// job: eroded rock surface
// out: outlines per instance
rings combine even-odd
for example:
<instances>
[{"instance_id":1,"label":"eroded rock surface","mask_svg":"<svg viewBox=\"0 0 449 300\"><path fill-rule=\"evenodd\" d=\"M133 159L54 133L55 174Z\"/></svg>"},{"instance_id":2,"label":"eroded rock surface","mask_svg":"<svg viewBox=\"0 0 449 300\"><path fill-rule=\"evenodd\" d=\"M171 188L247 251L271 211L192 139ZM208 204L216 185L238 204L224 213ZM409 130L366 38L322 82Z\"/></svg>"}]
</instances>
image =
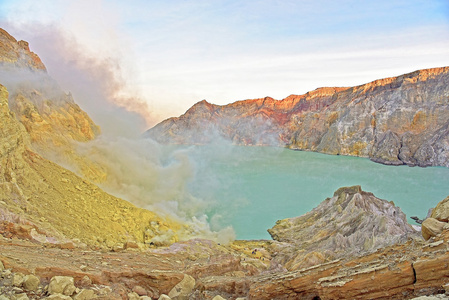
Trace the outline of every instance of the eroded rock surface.
<instances>
[{"instance_id":1,"label":"eroded rock surface","mask_svg":"<svg viewBox=\"0 0 449 300\"><path fill-rule=\"evenodd\" d=\"M286 256L282 262L289 270L307 267L330 260L360 254L397 243L406 241L409 237L418 236L414 229L408 224L404 213L392 203L378 198L371 193L363 192L359 186L341 188L335 192L332 198L328 198L311 211L302 216L278 221L274 227L268 230L274 240L288 244L281 252Z\"/></svg>"},{"instance_id":2,"label":"eroded rock surface","mask_svg":"<svg viewBox=\"0 0 449 300\"><path fill-rule=\"evenodd\" d=\"M163 143L206 143L212 141L217 136L228 139L237 144L250 145L269 145L284 146L294 149L317 151L324 153L368 157L377 162L394 165L449 166L449 148L447 139L449 127L449 67L420 70L399 76L377 80L360 86L344 88L320 88L302 95L292 95L282 100L276 100L270 97L241 101L222 106L211 104L204 100L194 105L182 116L165 120L148 131L147 135Z\"/></svg>"}]
</instances>

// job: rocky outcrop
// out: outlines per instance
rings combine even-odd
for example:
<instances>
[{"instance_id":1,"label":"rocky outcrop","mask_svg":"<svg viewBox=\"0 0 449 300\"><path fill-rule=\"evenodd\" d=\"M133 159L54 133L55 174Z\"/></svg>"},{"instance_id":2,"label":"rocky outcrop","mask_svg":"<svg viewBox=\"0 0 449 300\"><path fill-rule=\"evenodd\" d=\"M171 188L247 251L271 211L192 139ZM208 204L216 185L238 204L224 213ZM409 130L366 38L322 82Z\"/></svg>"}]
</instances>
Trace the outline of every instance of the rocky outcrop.
<instances>
[{"instance_id":1,"label":"rocky outcrop","mask_svg":"<svg viewBox=\"0 0 449 300\"><path fill-rule=\"evenodd\" d=\"M80 294L84 290L89 290L102 299L122 299L131 296L139 300L139 294L145 294L152 299L172 299L166 295L173 290L186 291L189 299L212 299L218 295L225 299L403 299L411 299L418 296L444 293L444 286L448 284L449 273L446 262L449 258L448 254L449 230L444 232L429 243L419 240L410 240L403 244L398 244L378 250L367 255L343 257L339 259L292 271L279 270L269 265L274 263L268 255L276 255L276 242L262 241L238 241L236 245L228 247L204 240L193 240L174 244L168 248L136 252L132 250L125 250L117 252L104 252L76 249L56 249L17 239L11 240L0 237L0 291L6 294L23 293L36 296L45 295L49 284L55 276L64 276L78 288L75 293ZM12 280L19 272L22 279L31 272L40 279L40 284L34 293L20 286L21 290L12 288ZM270 252L257 258L253 255L242 250L246 247L253 247L257 244L258 253Z\"/></svg>"},{"instance_id":2,"label":"rocky outcrop","mask_svg":"<svg viewBox=\"0 0 449 300\"><path fill-rule=\"evenodd\" d=\"M46 71L46 69L40 58L34 53L30 51L28 42L22 40L18 41L3 29L0 28L0 65L8 67L24 68L34 70Z\"/></svg>"},{"instance_id":3,"label":"rocky outcrop","mask_svg":"<svg viewBox=\"0 0 449 300\"><path fill-rule=\"evenodd\" d=\"M289 270L308 267L331 260L358 255L391 245L402 242L413 236L417 236L416 232L407 222L405 214L397 207L393 203L377 198L373 194L362 191L360 186L339 188L332 197L325 200L318 206L311 211L302 216L278 221L274 227L268 230L273 239L288 244L281 251L277 258Z\"/></svg>"},{"instance_id":4,"label":"rocky outcrop","mask_svg":"<svg viewBox=\"0 0 449 300\"><path fill-rule=\"evenodd\" d=\"M399 299L410 299L420 295L427 295L444 293L442 287L447 281L446 277L449 272L444 267L442 262L448 258L447 250L447 234L444 239L429 245L421 244L414 242L409 242L403 245L397 245L380 250L367 256L356 258L338 260L308 268L277 275L267 275L252 285L249 294L251 299Z\"/></svg>"},{"instance_id":5,"label":"rocky outcrop","mask_svg":"<svg viewBox=\"0 0 449 300\"><path fill-rule=\"evenodd\" d=\"M434 218L442 222L449 222L449 196L445 198L445 199L438 203L438 205L433 209L431 214L430 217Z\"/></svg>"},{"instance_id":6,"label":"rocky outcrop","mask_svg":"<svg viewBox=\"0 0 449 300\"><path fill-rule=\"evenodd\" d=\"M339 188L332 197L325 200L318 206L303 216L277 221L275 226L268 231L274 240L289 244L281 250L282 264L290 270L307 267L339 258L357 255L402 242L413 236L417 236L415 231L408 223L404 213L392 203L378 198L371 193L363 192L360 186Z\"/></svg>"},{"instance_id":7,"label":"rocky outcrop","mask_svg":"<svg viewBox=\"0 0 449 300\"><path fill-rule=\"evenodd\" d=\"M442 233L444 230L449 229L449 196L443 200L432 210L430 214L422 223L422 234L425 240L435 237Z\"/></svg>"},{"instance_id":8,"label":"rocky outcrop","mask_svg":"<svg viewBox=\"0 0 449 300\"><path fill-rule=\"evenodd\" d=\"M395 165L402 164L424 166L449 166L449 149L448 145L449 117L447 113L449 106L449 67L426 69L395 77L378 80L360 86L345 88L321 88L303 95L292 95L282 100L276 100L269 97L259 99L239 101L225 106L213 105L204 100L196 104L180 117L165 120L148 131L146 135L163 143L208 143L218 136L228 139L237 144L250 145L268 145L285 146L293 149L317 151L322 153L368 157L377 162Z\"/></svg>"},{"instance_id":9,"label":"rocky outcrop","mask_svg":"<svg viewBox=\"0 0 449 300\"><path fill-rule=\"evenodd\" d=\"M97 181L104 180L106 175L102 169L91 162L86 157L82 157L75 151L76 143L89 141L93 139L100 133L100 129L91 119L74 101L70 93L65 93L57 83L47 73L45 67L38 56L29 50L28 43L24 41L18 41L0 28L0 84L4 85L9 91L9 107L19 122L23 124L30 137L30 141L34 151L47 158L65 165L75 165L84 176Z\"/></svg>"}]
</instances>

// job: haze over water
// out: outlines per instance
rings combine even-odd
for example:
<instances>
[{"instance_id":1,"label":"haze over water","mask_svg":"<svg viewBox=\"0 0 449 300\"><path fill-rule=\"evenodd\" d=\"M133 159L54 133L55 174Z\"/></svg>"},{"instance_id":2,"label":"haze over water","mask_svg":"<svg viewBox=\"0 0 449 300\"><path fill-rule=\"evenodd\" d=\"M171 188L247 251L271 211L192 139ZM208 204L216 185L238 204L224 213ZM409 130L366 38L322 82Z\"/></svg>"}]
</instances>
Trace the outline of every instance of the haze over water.
<instances>
[{"instance_id":1,"label":"haze over water","mask_svg":"<svg viewBox=\"0 0 449 300\"><path fill-rule=\"evenodd\" d=\"M394 202L407 216L409 223L416 224L410 217L415 216L425 218L429 209L449 195L449 169L442 167L430 167L426 168L402 166L387 166L375 163L365 158L326 155L317 153L294 151L280 148L258 147L246 147L224 145L192 146L188 148L189 154L195 162L196 175L188 185L189 192L194 196L215 204L208 212L212 229L230 225L234 227L238 239L271 239L266 230L272 227L277 220L301 215L311 210L328 197L332 197L335 190L344 186L361 185L364 191L371 192L379 198Z\"/></svg>"}]
</instances>

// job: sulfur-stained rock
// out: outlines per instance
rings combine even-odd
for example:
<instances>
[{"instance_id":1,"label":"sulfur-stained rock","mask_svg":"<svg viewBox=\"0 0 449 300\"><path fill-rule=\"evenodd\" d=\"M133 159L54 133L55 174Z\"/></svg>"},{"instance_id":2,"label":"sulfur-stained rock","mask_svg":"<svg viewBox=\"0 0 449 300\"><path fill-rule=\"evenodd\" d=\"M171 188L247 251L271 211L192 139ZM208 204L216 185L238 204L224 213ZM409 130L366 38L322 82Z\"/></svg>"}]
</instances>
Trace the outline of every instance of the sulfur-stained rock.
<instances>
[{"instance_id":1,"label":"sulfur-stained rock","mask_svg":"<svg viewBox=\"0 0 449 300\"><path fill-rule=\"evenodd\" d=\"M12 285L18 287L22 286L23 282L24 282L24 278L25 276L21 273L15 273L13 276Z\"/></svg>"},{"instance_id":2,"label":"sulfur-stained rock","mask_svg":"<svg viewBox=\"0 0 449 300\"><path fill-rule=\"evenodd\" d=\"M129 293L127 294L128 298L128 300L140 300L140 296L136 293L134 292Z\"/></svg>"},{"instance_id":3,"label":"sulfur-stained rock","mask_svg":"<svg viewBox=\"0 0 449 300\"><path fill-rule=\"evenodd\" d=\"M81 291L72 297L73 299L74 300L88 300L96 298L95 292L93 290L87 289L82 289Z\"/></svg>"},{"instance_id":4,"label":"sulfur-stained rock","mask_svg":"<svg viewBox=\"0 0 449 300\"><path fill-rule=\"evenodd\" d=\"M192 276L185 274L183 279L171 290L170 291L168 295L171 299L176 300L184 300L188 299L189 294L191 293L195 285L195 280Z\"/></svg>"},{"instance_id":5,"label":"sulfur-stained rock","mask_svg":"<svg viewBox=\"0 0 449 300\"><path fill-rule=\"evenodd\" d=\"M26 293L23 293L19 294L13 295L11 299L14 300L29 300L29 298L27 294Z\"/></svg>"},{"instance_id":6,"label":"sulfur-stained rock","mask_svg":"<svg viewBox=\"0 0 449 300\"><path fill-rule=\"evenodd\" d=\"M431 217L438 220L438 221L445 222L449 222L449 196L445 198L445 199L438 203L436 207L432 210Z\"/></svg>"},{"instance_id":7,"label":"sulfur-stained rock","mask_svg":"<svg viewBox=\"0 0 449 300\"><path fill-rule=\"evenodd\" d=\"M31 274L30 275L26 275L23 280L23 284L22 284L25 289L29 291L36 291L38 288L40 283L40 279L36 276Z\"/></svg>"},{"instance_id":8,"label":"sulfur-stained rock","mask_svg":"<svg viewBox=\"0 0 449 300\"><path fill-rule=\"evenodd\" d=\"M82 109L76 104L71 94L67 94L39 65L34 64L33 54L24 48L4 30L0 30L0 93L0 165L2 169L0 173L0 201L2 201L2 220L21 221L10 235L25 239L30 239L42 243L60 244L62 248L74 248L75 244L64 241L78 239L76 246L82 247L86 246L101 247L122 244L129 239L143 245L145 238L144 233L154 221L159 224L159 235L170 232L173 237L160 242L165 245L171 244L178 239L177 230L183 228L179 223L158 217L155 213L137 207L128 202L106 193L93 184L106 178L106 169L90 160L91 154L80 154L79 149L83 142L92 141L100 132L98 127ZM69 166L92 181L80 177L53 162Z\"/></svg>"},{"instance_id":9,"label":"sulfur-stained rock","mask_svg":"<svg viewBox=\"0 0 449 300\"><path fill-rule=\"evenodd\" d=\"M423 236L425 240L427 240L432 237L436 236L441 233L443 232L444 226L448 223L439 221L436 219L432 218L428 218L422 222L422 236Z\"/></svg>"},{"instance_id":10,"label":"sulfur-stained rock","mask_svg":"<svg viewBox=\"0 0 449 300\"><path fill-rule=\"evenodd\" d=\"M54 300L71 300L73 299L69 296L61 294L55 294L51 295L43 299Z\"/></svg>"},{"instance_id":11,"label":"sulfur-stained rock","mask_svg":"<svg viewBox=\"0 0 449 300\"><path fill-rule=\"evenodd\" d=\"M98 291L99 296L100 295L103 296L108 294L112 292L112 291L111 287L107 286L102 288Z\"/></svg>"},{"instance_id":12,"label":"sulfur-stained rock","mask_svg":"<svg viewBox=\"0 0 449 300\"><path fill-rule=\"evenodd\" d=\"M56 276L52 277L48 286L48 293L51 294L62 294L68 296L70 296L75 292L76 288L74 284L74 279L73 277L63 276Z\"/></svg>"}]
</instances>

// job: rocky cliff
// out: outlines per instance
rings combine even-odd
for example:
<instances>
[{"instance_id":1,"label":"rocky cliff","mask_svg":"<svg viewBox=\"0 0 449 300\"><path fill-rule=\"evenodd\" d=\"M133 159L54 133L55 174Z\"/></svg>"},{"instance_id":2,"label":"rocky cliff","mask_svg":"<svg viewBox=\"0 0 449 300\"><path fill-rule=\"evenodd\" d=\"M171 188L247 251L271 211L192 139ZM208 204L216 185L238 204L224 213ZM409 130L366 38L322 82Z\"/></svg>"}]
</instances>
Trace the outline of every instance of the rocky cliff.
<instances>
[{"instance_id":1,"label":"rocky cliff","mask_svg":"<svg viewBox=\"0 0 449 300\"><path fill-rule=\"evenodd\" d=\"M39 57L35 53L30 50L28 42L24 41L18 41L7 32L4 29L0 28L0 64L4 67L24 68L26 69L35 70L46 71L46 68Z\"/></svg>"},{"instance_id":2,"label":"rocky cliff","mask_svg":"<svg viewBox=\"0 0 449 300\"><path fill-rule=\"evenodd\" d=\"M163 143L207 143L217 136L226 138L237 144L250 145L269 145L284 146L294 149L315 151L331 154L368 157L377 162L394 165L449 166L448 128L449 124L449 67L421 70L396 77L381 79L360 86L345 88L320 88L302 95L292 95L282 100L276 100L269 97L259 99L239 101L225 106L211 104L204 100L196 104L180 117L165 120L148 131L147 135Z\"/></svg>"},{"instance_id":3,"label":"rocky cliff","mask_svg":"<svg viewBox=\"0 0 449 300\"><path fill-rule=\"evenodd\" d=\"M358 255L394 244L404 242L409 238L415 236L415 231L407 222L405 214L397 207L393 203L377 198L373 194L362 191L360 186L341 188L334 193L333 197L325 200L317 207L303 216L278 221L274 227L268 230L273 239L288 244L282 251L284 258L282 264L290 270L307 267L330 260Z\"/></svg>"},{"instance_id":4,"label":"rocky cliff","mask_svg":"<svg viewBox=\"0 0 449 300\"><path fill-rule=\"evenodd\" d=\"M90 179L97 181L105 180L106 175L100 166L94 164L86 157L82 157L74 150L77 142L85 142L93 139L100 133L100 129L91 119L75 102L71 94L65 93L54 79L48 74L44 65L38 56L30 50L27 42L17 40L2 29L0 29L0 83L8 89L9 95L8 99L9 107L19 122L23 124L30 138L32 149L45 157L66 165L75 165L78 171Z\"/></svg>"},{"instance_id":5,"label":"rocky cliff","mask_svg":"<svg viewBox=\"0 0 449 300\"><path fill-rule=\"evenodd\" d=\"M101 174L101 170L75 151L76 143L92 140L99 133L99 129L90 118L74 101L70 94L66 94L47 73L45 67L37 55L30 51L26 42L18 41L0 28L0 83L4 83L9 89L0 84L0 186L0 227L14 235L24 236L43 243L58 244L69 241L86 245L106 248L123 247L126 242L131 241L142 247L151 243L169 244L177 240L176 230L183 228L179 223L164 219L149 211L137 207L121 199L111 196L85 179L45 158L51 157L57 161L74 162L95 175ZM156 241L151 241L156 236L166 238Z\"/></svg>"},{"instance_id":6,"label":"rocky cliff","mask_svg":"<svg viewBox=\"0 0 449 300\"><path fill-rule=\"evenodd\" d=\"M123 247L127 241L144 244L149 244L152 238L168 233L166 242L170 243L176 241L176 228L181 229L180 225L160 218L150 211L139 209L125 201L107 194L97 187L67 170L43 158L31 149L31 138L23 125L16 120L8 105L8 93L5 87L0 86L0 114L1 118L0 135L1 146L0 151L0 227L17 235L43 243L59 244L75 240L86 245L109 248L118 247Z\"/></svg>"}]
</instances>

